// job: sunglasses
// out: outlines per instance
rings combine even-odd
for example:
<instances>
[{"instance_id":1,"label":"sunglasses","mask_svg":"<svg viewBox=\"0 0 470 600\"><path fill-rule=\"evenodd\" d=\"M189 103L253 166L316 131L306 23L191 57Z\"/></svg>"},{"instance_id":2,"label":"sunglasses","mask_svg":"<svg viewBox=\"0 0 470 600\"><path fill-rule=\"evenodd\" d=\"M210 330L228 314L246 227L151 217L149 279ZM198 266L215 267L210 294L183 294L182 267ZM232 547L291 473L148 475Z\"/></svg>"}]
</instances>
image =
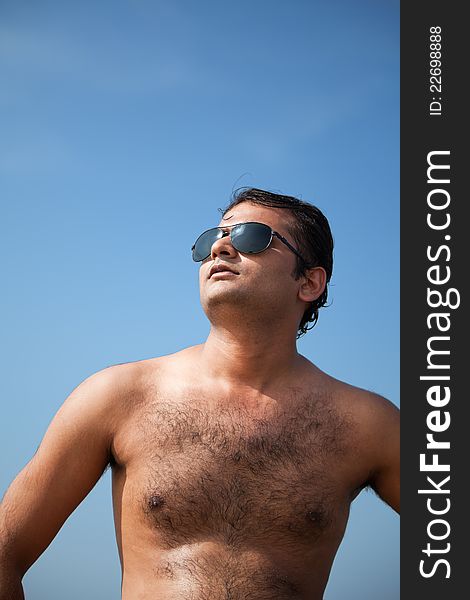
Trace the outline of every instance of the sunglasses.
<instances>
[{"instance_id":1,"label":"sunglasses","mask_svg":"<svg viewBox=\"0 0 470 600\"><path fill-rule=\"evenodd\" d=\"M254 222L247 222L234 225L221 227L212 228L202 233L197 239L192 248L192 257L195 262L203 261L211 255L212 247L217 240L227 236L229 236L233 247L239 252L249 254L254 254L262 252L269 247L274 237L278 239L283 243L305 263L307 262L294 247L281 235L277 232L273 230L266 224Z\"/></svg>"}]
</instances>

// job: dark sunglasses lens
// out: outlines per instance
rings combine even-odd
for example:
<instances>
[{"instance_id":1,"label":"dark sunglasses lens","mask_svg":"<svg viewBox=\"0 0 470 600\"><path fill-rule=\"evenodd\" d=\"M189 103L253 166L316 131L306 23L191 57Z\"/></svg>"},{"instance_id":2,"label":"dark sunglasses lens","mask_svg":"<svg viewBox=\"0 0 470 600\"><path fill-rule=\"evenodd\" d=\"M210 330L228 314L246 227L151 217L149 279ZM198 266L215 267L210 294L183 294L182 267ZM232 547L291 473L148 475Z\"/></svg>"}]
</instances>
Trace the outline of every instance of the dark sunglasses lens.
<instances>
[{"instance_id":1,"label":"dark sunglasses lens","mask_svg":"<svg viewBox=\"0 0 470 600\"><path fill-rule=\"evenodd\" d=\"M213 228L201 234L197 239L194 245L192 252L192 257L195 262L199 262L205 260L211 253L212 246L216 240L220 238L223 234L221 230L217 228Z\"/></svg>"},{"instance_id":2,"label":"dark sunglasses lens","mask_svg":"<svg viewBox=\"0 0 470 600\"><path fill-rule=\"evenodd\" d=\"M268 247L271 240L271 230L267 225L259 223L244 223L234 227L231 234L231 240L234 247L239 251L245 253L258 253L264 250Z\"/></svg>"}]
</instances>

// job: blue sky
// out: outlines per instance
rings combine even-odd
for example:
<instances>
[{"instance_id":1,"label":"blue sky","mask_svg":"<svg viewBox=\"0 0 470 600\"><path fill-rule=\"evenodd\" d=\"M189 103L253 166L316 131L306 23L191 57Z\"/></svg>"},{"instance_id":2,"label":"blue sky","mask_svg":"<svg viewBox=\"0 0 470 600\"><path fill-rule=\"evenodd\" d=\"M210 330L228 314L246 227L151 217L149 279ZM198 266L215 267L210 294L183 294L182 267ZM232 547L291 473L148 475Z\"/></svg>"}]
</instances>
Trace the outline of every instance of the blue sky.
<instances>
[{"instance_id":1,"label":"blue sky","mask_svg":"<svg viewBox=\"0 0 470 600\"><path fill-rule=\"evenodd\" d=\"M298 196L318 205L329 218L335 239L335 265L330 290L331 306L322 310L317 327L298 343L301 352L331 375L399 401L399 2L337 1L246 2L130 1L76 2L5 0L0 5L0 176L2 280L2 420L0 426L0 489L2 493L33 454L58 407L78 382L108 365L167 354L204 340L209 328L199 305L197 271L188 251L198 233L218 222L217 208L226 205L234 187L253 186ZM25 589L33 600L88 597L119 598L120 573L111 512L110 477L108 472L68 521L45 554L25 577ZM363 493L353 504L347 533L334 565L324 600L391 600L398 597L398 517L371 493Z\"/></svg>"}]
</instances>

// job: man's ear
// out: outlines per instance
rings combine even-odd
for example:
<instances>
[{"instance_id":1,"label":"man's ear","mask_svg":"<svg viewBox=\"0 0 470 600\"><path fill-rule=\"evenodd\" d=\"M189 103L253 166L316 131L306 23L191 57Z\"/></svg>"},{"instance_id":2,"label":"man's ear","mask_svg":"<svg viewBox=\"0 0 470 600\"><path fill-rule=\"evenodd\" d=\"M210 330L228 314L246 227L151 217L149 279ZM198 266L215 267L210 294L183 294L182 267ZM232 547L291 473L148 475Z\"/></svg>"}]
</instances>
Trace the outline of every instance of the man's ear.
<instances>
[{"instance_id":1,"label":"man's ear","mask_svg":"<svg viewBox=\"0 0 470 600\"><path fill-rule=\"evenodd\" d=\"M299 299L305 302L312 302L321 296L326 287L327 279L326 270L322 267L315 267L306 271L301 277L301 283L298 294Z\"/></svg>"}]
</instances>

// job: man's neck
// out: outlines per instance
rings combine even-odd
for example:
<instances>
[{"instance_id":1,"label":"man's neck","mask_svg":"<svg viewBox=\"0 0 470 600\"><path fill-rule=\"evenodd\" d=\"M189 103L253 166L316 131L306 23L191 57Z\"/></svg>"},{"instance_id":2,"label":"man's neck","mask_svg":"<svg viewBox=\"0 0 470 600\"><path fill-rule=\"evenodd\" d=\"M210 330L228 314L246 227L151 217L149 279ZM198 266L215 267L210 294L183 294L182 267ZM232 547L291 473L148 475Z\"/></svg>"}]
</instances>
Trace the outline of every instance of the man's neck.
<instances>
[{"instance_id":1,"label":"man's neck","mask_svg":"<svg viewBox=\"0 0 470 600\"><path fill-rule=\"evenodd\" d=\"M204 371L211 379L220 381L223 385L252 388L255 392L262 392L275 383L285 380L293 368L300 365L303 360L297 351L295 337L279 330L267 329L262 332L249 328L244 329L237 327L236 332L212 326L207 340L202 346L200 358Z\"/></svg>"}]
</instances>

